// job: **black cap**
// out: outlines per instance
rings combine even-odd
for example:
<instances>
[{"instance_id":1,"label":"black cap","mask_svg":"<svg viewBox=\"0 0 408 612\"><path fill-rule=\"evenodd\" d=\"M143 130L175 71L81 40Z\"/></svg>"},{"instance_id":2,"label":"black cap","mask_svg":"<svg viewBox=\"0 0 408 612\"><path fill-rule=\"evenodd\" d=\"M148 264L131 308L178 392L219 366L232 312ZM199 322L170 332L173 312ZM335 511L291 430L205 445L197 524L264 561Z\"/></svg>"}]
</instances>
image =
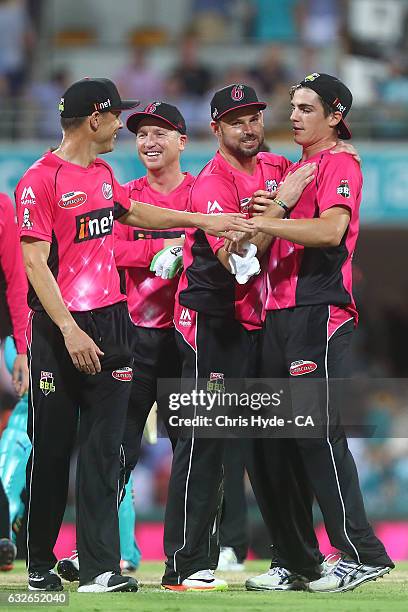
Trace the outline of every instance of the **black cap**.
<instances>
[{"instance_id":1,"label":"black cap","mask_svg":"<svg viewBox=\"0 0 408 612\"><path fill-rule=\"evenodd\" d=\"M127 128L132 132L136 134L140 123L144 118L153 116L169 124L170 126L184 135L186 134L186 124L184 118L180 112L175 106L160 101L156 101L147 105L143 111L134 113L135 114L130 115L127 121Z\"/></svg>"},{"instance_id":2,"label":"black cap","mask_svg":"<svg viewBox=\"0 0 408 612\"><path fill-rule=\"evenodd\" d=\"M61 117L66 118L81 117L90 116L94 111L105 112L116 110L124 110L136 107L140 102L137 100L121 100L119 93L114 83L108 79L104 78L86 78L72 84L63 95L61 99L58 107Z\"/></svg>"},{"instance_id":3,"label":"black cap","mask_svg":"<svg viewBox=\"0 0 408 612\"><path fill-rule=\"evenodd\" d=\"M299 85L313 90L333 109L341 112L343 117L337 126L338 132L340 138L346 140L351 138L351 132L344 120L352 105L353 98L350 89L337 78L328 74L318 73L313 73L305 77L305 78Z\"/></svg>"},{"instance_id":4,"label":"black cap","mask_svg":"<svg viewBox=\"0 0 408 612\"><path fill-rule=\"evenodd\" d=\"M211 101L211 116L213 120L218 120L224 115L230 111L249 106L254 106L261 110L265 109L267 104L259 101L255 90L250 86L243 84L232 84L216 92Z\"/></svg>"}]
</instances>

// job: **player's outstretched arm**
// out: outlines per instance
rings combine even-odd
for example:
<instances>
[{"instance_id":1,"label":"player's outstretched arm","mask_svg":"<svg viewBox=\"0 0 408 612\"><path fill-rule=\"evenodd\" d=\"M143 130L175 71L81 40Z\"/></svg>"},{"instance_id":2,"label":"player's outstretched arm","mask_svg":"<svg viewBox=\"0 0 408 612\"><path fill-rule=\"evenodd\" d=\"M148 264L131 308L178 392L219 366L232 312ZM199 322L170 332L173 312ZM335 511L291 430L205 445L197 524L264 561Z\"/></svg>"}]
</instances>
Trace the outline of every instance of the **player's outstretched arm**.
<instances>
[{"instance_id":1,"label":"player's outstretched arm","mask_svg":"<svg viewBox=\"0 0 408 612\"><path fill-rule=\"evenodd\" d=\"M196 213L184 212L162 208L132 200L132 205L128 212L121 216L118 220L122 223L133 226L150 229L193 228L202 229L205 233L216 236L220 236L227 231L242 231L251 232L252 227L242 214L236 213L213 215L208 215L201 213Z\"/></svg>"},{"instance_id":2,"label":"player's outstretched arm","mask_svg":"<svg viewBox=\"0 0 408 612\"><path fill-rule=\"evenodd\" d=\"M22 241L23 258L28 278L37 296L48 315L59 328L63 335L66 347L76 368L81 371L88 374L94 374L101 371L99 357L104 354L95 343L76 323L63 301L59 287L47 264L51 244L45 241L24 237Z\"/></svg>"}]
</instances>

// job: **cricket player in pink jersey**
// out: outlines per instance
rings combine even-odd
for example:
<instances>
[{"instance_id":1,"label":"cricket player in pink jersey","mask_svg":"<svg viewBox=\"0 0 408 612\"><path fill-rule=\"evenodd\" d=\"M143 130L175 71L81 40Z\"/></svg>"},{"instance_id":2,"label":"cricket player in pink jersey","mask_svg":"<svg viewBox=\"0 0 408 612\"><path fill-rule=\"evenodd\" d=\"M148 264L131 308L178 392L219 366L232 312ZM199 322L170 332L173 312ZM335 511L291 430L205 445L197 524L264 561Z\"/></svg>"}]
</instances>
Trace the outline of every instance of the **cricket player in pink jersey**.
<instances>
[{"instance_id":1,"label":"cricket player in pink jersey","mask_svg":"<svg viewBox=\"0 0 408 612\"><path fill-rule=\"evenodd\" d=\"M291 466L302 464L321 510L331 544L340 551L341 557L326 575L307 584L311 592L336 592L352 590L359 585L388 573L394 565L367 521L355 466L341 422L338 400L329 395L329 378L346 378L349 374L349 348L353 329L357 323L357 313L352 292L352 259L358 234L362 183L361 167L348 154L330 155L330 151L340 140L352 137L344 119L352 105L352 94L342 82L330 75L313 73L291 89L292 110L291 119L295 142L302 146L302 158L290 171L312 162L317 166L314 180L306 187L288 219L267 219L262 215L252 220L257 229L275 238L270 251L262 365L262 376L275 378L290 377L294 416L311 414L321 420L320 437L302 437L299 431L293 439L259 439L255 453L255 473L258 479L258 496L263 488L263 503L274 509L268 525L274 545L274 563L268 573L249 579L245 585L251 590L295 588L309 581L300 575L296 549L283 535L293 501L291 487L281 487L281 474ZM309 384L318 379L325 384ZM309 380L308 386L297 383Z\"/></svg>"},{"instance_id":2,"label":"cricket player in pink jersey","mask_svg":"<svg viewBox=\"0 0 408 612\"><path fill-rule=\"evenodd\" d=\"M264 277L255 253L261 257L271 241L263 236L248 250L248 258L233 257L231 266L229 254L224 250L224 240L214 239L201 231L187 231L184 249L184 268L176 298L175 317L178 343L183 356L183 379L206 380L209 385L227 385L230 378L256 377L257 373L258 341L264 297ZM166 589L177 591L202 590L224 590L228 584L214 576L208 536L216 515L222 472L224 439L195 437L193 428L192 437L179 437L174 453L165 520L164 546L167 559L162 584ZM262 111L267 105L259 101L255 91L246 85L238 84L221 89L215 94L211 103L212 129L219 142L219 150L197 177L191 189L189 209L211 215L223 212L248 212L253 194L261 189L263 193L275 190L290 163L281 156L259 152L264 139ZM311 165L294 174L278 191L289 208L295 204L303 188L311 180L313 169ZM270 200L267 215L281 217L286 213L278 201Z\"/></svg>"},{"instance_id":3,"label":"cricket player in pink jersey","mask_svg":"<svg viewBox=\"0 0 408 612\"><path fill-rule=\"evenodd\" d=\"M118 268L125 271L126 289L130 317L133 324L131 331L134 361L134 376L125 431L124 448L127 478L139 459L141 439L148 415L153 403L157 401L159 414L165 424L168 416L168 401L164 405L158 395L158 379L181 378L181 361L176 343L173 319L175 295L179 280L176 267L181 264L185 230L181 228L168 231L148 231L115 223L115 258ZM127 128L136 135L136 145L139 157L147 171L146 176L129 182L125 186L130 198L149 202L153 205L180 211L187 210L189 194L194 178L191 174L182 172L180 165L180 156L185 147L187 141L185 120L177 108L164 102L156 101L146 106L143 111L132 114L127 121Z\"/></svg>"},{"instance_id":4,"label":"cricket player in pink jersey","mask_svg":"<svg viewBox=\"0 0 408 612\"><path fill-rule=\"evenodd\" d=\"M13 364L12 380L16 393L21 397L28 389L27 347L25 333L28 317L28 309L26 301L27 281L20 248L14 208L10 199L6 194L0 193L0 345L8 335L12 335L16 346L17 354ZM10 526L9 503L0 479L0 571L11 569L16 553L16 548L10 538Z\"/></svg>"},{"instance_id":5,"label":"cricket player in pink jersey","mask_svg":"<svg viewBox=\"0 0 408 612\"><path fill-rule=\"evenodd\" d=\"M126 190L118 184L109 165L97 156L113 150L117 133L123 126L120 117L121 110L137 106L137 101L122 101L114 83L106 79L83 79L70 86L61 99L59 106L64 137L58 149L47 153L24 174L16 189L16 200L24 260L30 285L28 298L31 309L29 347L30 376L28 429L33 448L27 471L28 507L27 534L29 585L30 590L62 590L60 578L52 571L56 561L53 551L66 504L70 454L79 422L79 455L77 473L77 542L80 567L80 592L106 592L138 589L134 578L121 576L117 512L119 489L119 459L132 377L132 357L128 336L129 326L125 295L121 293L114 257L113 220L119 219L126 224L149 229L165 229L197 226L217 235L228 230L249 228L248 222L239 215L212 217L169 210L131 200Z\"/></svg>"}]
</instances>

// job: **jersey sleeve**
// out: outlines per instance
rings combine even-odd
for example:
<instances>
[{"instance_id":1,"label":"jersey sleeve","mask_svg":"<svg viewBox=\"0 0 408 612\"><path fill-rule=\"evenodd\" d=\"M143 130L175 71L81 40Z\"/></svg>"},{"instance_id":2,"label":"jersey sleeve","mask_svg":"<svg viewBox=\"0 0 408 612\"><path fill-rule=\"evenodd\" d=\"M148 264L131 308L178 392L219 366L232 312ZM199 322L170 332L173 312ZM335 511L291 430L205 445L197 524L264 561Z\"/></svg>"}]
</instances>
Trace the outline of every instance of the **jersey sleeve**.
<instances>
[{"instance_id":1,"label":"jersey sleeve","mask_svg":"<svg viewBox=\"0 0 408 612\"><path fill-rule=\"evenodd\" d=\"M321 174L321 178L317 176L317 202L320 214L321 213L333 207L340 206L348 209L351 213L355 210L362 188L362 176L359 164L348 154L339 153L335 155L329 155L327 164L324 170Z\"/></svg>"},{"instance_id":2,"label":"jersey sleeve","mask_svg":"<svg viewBox=\"0 0 408 612\"><path fill-rule=\"evenodd\" d=\"M240 209L238 193L233 183L230 184L222 178L217 176L211 176L196 181L191 190L189 208L190 212L198 212L206 214L239 213ZM215 255L224 243L224 238L215 237L206 234L206 238Z\"/></svg>"},{"instance_id":3,"label":"jersey sleeve","mask_svg":"<svg viewBox=\"0 0 408 612\"><path fill-rule=\"evenodd\" d=\"M132 240L131 235L135 228L116 222L114 224L114 248L115 262L118 269L135 268L145 268L149 267L152 259L157 252L164 248L164 239L154 239Z\"/></svg>"},{"instance_id":4,"label":"jersey sleeve","mask_svg":"<svg viewBox=\"0 0 408 612\"><path fill-rule=\"evenodd\" d=\"M23 262L17 227L15 220L14 208L10 199L4 195L0 195L0 265L3 272L6 283L6 299L11 319L14 339L16 345L17 353L26 353L26 346L25 333L28 317L27 295L28 285Z\"/></svg>"},{"instance_id":5,"label":"jersey sleeve","mask_svg":"<svg viewBox=\"0 0 408 612\"><path fill-rule=\"evenodd\" d=\"M20 237L31 237L46 241L51 243L55 211L55 198L51 188L46 179L34 171L25 174L18 184L15 193L17 217Z\"/></svg>"},{"instance_id":6,"label":"jersey sleeve","mask_svg":"<svg viewBox=\"0 0 408 612\"><path fill-rule=\"evenodd\" d=\"M128 187L120 185L116 179L113 179L113 189L114 211L114 219L117 219L129 211L131 207L131 201L128 191Z\"/></svg>"}]
</instances>

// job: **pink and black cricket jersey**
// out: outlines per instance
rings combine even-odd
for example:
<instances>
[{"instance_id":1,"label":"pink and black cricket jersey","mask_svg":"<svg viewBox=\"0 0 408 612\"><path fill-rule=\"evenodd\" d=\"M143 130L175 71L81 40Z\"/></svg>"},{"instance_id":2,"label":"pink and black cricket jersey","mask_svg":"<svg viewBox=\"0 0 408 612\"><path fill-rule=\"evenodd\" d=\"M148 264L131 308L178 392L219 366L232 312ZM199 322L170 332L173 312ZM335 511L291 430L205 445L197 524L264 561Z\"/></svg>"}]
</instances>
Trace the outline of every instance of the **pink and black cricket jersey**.
<instances>
[{"instance_id":1,"label":"pink and black cricket jersey","mask_svg":"<svg viewBox=\"0 0 408 612\"><path fill-rule=\"evenodd\" d=\"M155 328L168 328L173 327L174 303L179 277L169 280L158 277L149 269L151 261L156 253L164 248L164 239L175 238L185 234L185 229L163 230L145 230L127 226L115 222L114 226L115 244L115 257L117 268L125 270L126 285L129 313L134 324L142 327ZM181 184L168 194L162 194L151 187L146 176L124 185L130 198L137 201L146 202L159 207L182 211L187 211L189 192L194 180L193 176L187 173Z\"/></svg>"},{"instance_id":2,"label":"pink and black cricket jersey","mask_svg":"<svg viewBox=\"0 0 408 612\"><path fill-rule=\"evenodd\" d=\"M206 235L202 230L187 230L183 255L184 269L179 285L178 304L176 299L175 323L178 327L178 315L182 315L182 307L217 316L233 316L248 329L258 329L262 323L262 313L265 297L265 278L263 272L244 285L237 284L234 277L219 261L216 254L224 243L223 239ZM260 189L275 190L290 163L286 158L269 153L258 153L255 174L249 175L234 168L218 153L203 169L192 186L189 207L191 211L209 214L236 212L248 213L248 206L254 192Z\"/></svg>"},{"instance_id":3,"label":"pink and black cricket jersey","mask_svg":"<svg viewBox=\"0 0 408 612\"><path fill-rule=\"evenodd\" d=\"M339 246L324 248L308 248L278 237L272 245L270 255L267 279L267 295L266 310L275 310L300 306L323 304L333 306L333 316L338 306L337 318L352 317L357 321L357 313L352 292L352 260L359 229L359 209L361 200L363 179L359 164L348 154L342 153L334 155L328 150L323 150L305 162L299 162L291 167L291 173L305 163L316 162L317 168L315 180L306 187L296 206L291 212L290 219L317 218L325 211L338 205L349 210L351 216L348 228Z\"/></svg>"},{"instance_id":4,"label":"pink and black cricket jersey","mask_svg":"<svg viewBox=\"0 0 408 612\"><path fill-rule=\"evenodd\" d=\"M21 237L30 237L49 242L51 246L48 264L59 286L65 304L70 311L87 311L111 305L126 299L120 290L120 281L114 258L113 221L130 209L130 200L126 190L118 184L109 165L98 157L87 169L64 160L49 151L30 167L19 182L15 193ZM42 305L31 287L29 293L29 306L34 310L42 310Z\"/></svg>"},{"instance_id":5,"label":"pink and black cricket jersey","mask_svg":"<svg viewBox=\"0 0 408 612\"><path fill-rule=\"evenodd\" d=\"M13 205L9 197L4 194L0 194L0 338L4 339L8 335L13 334L18 354L25 353L27 348L25 334L28 319L27 290L27 280L24 267Z\"/></svg>"}]
</instances>

